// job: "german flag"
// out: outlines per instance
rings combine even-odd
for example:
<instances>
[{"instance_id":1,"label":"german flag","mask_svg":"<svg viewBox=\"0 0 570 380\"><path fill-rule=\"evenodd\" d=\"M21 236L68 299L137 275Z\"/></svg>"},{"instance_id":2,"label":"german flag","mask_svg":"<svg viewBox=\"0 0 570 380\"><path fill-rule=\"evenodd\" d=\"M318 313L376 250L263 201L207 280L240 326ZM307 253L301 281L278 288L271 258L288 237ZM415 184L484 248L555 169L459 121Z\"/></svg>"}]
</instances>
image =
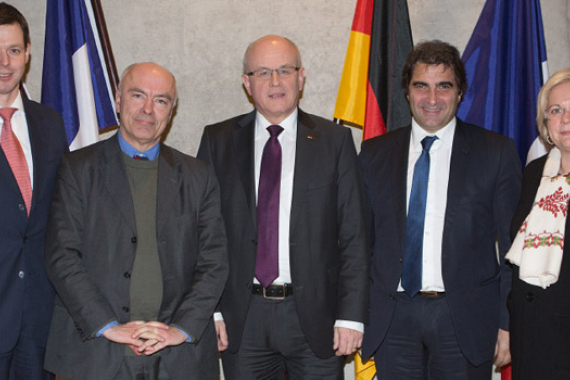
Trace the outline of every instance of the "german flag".
<instances>
[{"instance_id":1,"label":"german flag","mask_svg":"<svg viewBox=\"0 0 570 380\"><path fill-rule=\"evenodd\" d=\"M408 104L401 88L401 72L407 56L413 46L407 2L406 0L358 0L352 26L345 62L334 113L334 117L363 127L363 140L409 124L411 119Z\"/></svg>"}]
</instances>

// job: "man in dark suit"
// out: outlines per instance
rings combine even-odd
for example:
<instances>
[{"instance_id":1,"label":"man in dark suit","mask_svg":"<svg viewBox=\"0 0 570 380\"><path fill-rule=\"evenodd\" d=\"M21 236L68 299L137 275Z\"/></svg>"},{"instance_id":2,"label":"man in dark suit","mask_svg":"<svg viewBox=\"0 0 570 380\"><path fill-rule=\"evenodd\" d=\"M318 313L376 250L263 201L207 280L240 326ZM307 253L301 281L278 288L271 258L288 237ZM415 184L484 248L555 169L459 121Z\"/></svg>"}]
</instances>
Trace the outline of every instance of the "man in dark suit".
<instances>
[{"instance_id":1,"label":"man in dark suit","mask_svg":"<svg viewBox=\"0 0 570 380\"><path fill-rule=\"evenodd\" d=\"M46 246L46 270L57 294L46 354L46 369L68 379L213 379L219 375L215 331L211 316L222 292L227 275L226 239L220 209L219 188L213 172L207 165L159 142L170 120L177 97L175 79L169 71L153 62L129 66L123 74L116 97L121 126L116 136L65 156L60 165L50 212Z\"/></svg>"},{"instance_id":2,"label":"man in dark suit","mask_svg":"<svg viewBox=\"0 0 570 380\"><path fill-rule=\"evenodd\" d=\"M368 296L368 246L365 221L365 198L354 145L350 130L298 109L297 103L304 84L304 73L298 49L290 40L277 36L264 36L248 46L244 59L243 83L255 106L255 111L205 128L197 157L212 165L220 182L223 214L228 236L230 274L215 318L225 377L231 380L271 379L282 378L286 369L290 380L342 379L344 356L352 353L361 346L363 323L367 322Z\"/></svg>"},{"instance_id":3,"label":"man in dark suit","mask_svg":"<svg viewBox=\"0 0 570 380\"><path fill-rule=\"evenodd\" d=\"M417 45L409 55L403 71L402 82L413 116L411 125L364 142L360 154L372 217L372 251L370 325L366 327L363 346L363 358L374 355L379 379L490 379L494 354L496 366L509 363L507 297L510 287L510 271L503 258L510 246L509 227L519 194L521 168L513 141L497 134L463 122L455 117L456 111L467 85L464 67L456 48L442 41L429 41Z\"/></svg>"},{"instance_id":4,"label":"man in dark suit","mask_svg":"<svg viewBox=\"0 0 570 380\"><path fill-rule=\"evenodd\" d=\"M23 97L18 88L30 55L30 39L28 25L24 17L16 8L2 2L0 8L0 138L1 142L0 157L0 359L0 379L48 379L53 377L43 370L43 361L54 296L54 292L46 277L43 265L46 221L51 198L57 163L67 147L63 122L60 115L48 108Z\"/></svg>"}]
</instances>

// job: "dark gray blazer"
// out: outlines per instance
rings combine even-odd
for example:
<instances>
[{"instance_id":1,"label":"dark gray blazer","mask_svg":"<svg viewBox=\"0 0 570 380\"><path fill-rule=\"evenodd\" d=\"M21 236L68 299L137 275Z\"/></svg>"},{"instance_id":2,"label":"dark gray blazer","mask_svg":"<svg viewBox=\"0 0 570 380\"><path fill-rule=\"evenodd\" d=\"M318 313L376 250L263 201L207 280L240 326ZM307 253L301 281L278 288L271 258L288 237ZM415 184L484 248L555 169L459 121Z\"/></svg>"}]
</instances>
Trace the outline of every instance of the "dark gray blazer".
<instances>
[{"instance_id":1,"label":"dark gray blazer","mask_svg":"<svg viewBox=\"0 0 570 380\"><path fill-rule=\"evenodd\" d=\"M367 323L368 317L368 274L369 246L367 237L366 206L358 160L350 130L318 117L299 110L298 117L296 155L290 226L290 266L298 317L303 331L311 348L317 356L325 358L333 355L333 326L336 318ZM235 353L239 349L250 299L255 266L257 236L254 167L254 139L256 111L205 128L197 157L212 165L220 182L223 214L227 230L230 268L230 273L220 306L226 325L229 341L229 351Z\"/></svg>"},{"instance_id":2,"label":"dark gray blazer","mask_svg":"<svg viewBox=\"0 0 570 380\"><path fill-rule=\"evenodd\" d=\"M93 335L113 318L122 323L130 321L129 307L130 275L134 259L137 237L132 199L117 136L64 156L59 168L49 220L46 248L46 271L56 290L57 295L46 355L46 369L68 379L113 379L120 367L125 347ZM165 145L161 145L158 165L157 238L163 283L163 296L158 321L179 326L192 336L193 341L160 351L165 367L172 379L209 379L218 375L218 359L215 333L211 317L222 291L227 275L226 239L220 211L219 188L212 171L204 164Z\"/></svg>"},{"instance_id":3,"label":"dark gray blazer","mask_svg":"<svg viewBox=\"0 0 570 380\"><path fill-rule=\"evenodd\" d=\"M509 229L520 191L521 167L513 141L488 130L464 123L458 119L452 149L442 247L442 275L452 319L462 352L473 365L479 365L493 357L499 327L508 331L508 317L506 298L510 290L511 272L503 257L510 247ZM363 142L360 156L372 215L372 231L373 251L371 275L370 325L364 330L363 357L368 358L374 353L383 341L390 324L396 303L396 293L402 272L406 233L406 184L411 126ZM498 259L495 247L497 239L500 253Z\"/></svg>"}]
</instances>

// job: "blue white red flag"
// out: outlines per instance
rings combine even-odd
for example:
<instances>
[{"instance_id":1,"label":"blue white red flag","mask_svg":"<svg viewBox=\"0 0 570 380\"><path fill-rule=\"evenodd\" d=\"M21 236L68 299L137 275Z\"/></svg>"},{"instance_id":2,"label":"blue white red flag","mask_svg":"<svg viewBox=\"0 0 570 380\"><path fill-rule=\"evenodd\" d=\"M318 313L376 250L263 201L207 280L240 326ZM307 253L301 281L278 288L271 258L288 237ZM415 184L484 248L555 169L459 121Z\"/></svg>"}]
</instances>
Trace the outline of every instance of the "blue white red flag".
<instances>
[{"instance_id":1,"label":"blue white red flag","mask_svg":"<svg viewBox=\"0 0 570 380\"><path fill-rule=\"evenodd\" d=\"M457 113L458 117L467 122L484 127L514 139L522 162L526 162L527 156L533 159L547 152L537 138L538 134L535 120L537 96L542 85L548 78L546 51L541 12L539 0L487 0L476 26L463 54L469 86Z\"/></svg>"},{"instance_id":2,"label":"blue white red flag","mask_svg":"<svg viewBox=\"0 0 570 380\"><path fill-rule=\"evenodd\" d=\"M100 130L118 125L116 115L111 79L116 78L116 74L110 75L103 52L100 36L105 34L99 33L93 7L91 0L47 0L45 43L41 102L60 112L64 120L70 151L98 142Z\"/></svg>"}]
</instances>

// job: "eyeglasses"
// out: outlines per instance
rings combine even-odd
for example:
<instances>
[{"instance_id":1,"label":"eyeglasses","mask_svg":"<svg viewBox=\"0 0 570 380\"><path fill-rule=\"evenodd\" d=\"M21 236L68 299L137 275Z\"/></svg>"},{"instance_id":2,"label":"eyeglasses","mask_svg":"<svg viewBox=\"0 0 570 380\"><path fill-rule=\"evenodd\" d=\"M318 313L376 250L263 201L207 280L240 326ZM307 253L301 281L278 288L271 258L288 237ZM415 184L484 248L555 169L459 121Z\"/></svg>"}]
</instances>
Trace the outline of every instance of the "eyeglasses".
<instances>
[{"instance_id":1,"label":"eyeglasses","mask_svg":"<svg viewBox=\"0 0 570 380\"><path fill-rule=\"evenodd\" d=\"M276 72L279 78L287 78L291 76L301 68L290 65L286 65L276 69L263 68L259 68L253 71L246 73L247 76L251 76L255 77L259 79L268 79L272 78L274 72Z\"/></svg>"},{"instance_id":2,"label":"eyeglasses","mask_svg":"<svg viewBox=\"0 0 570 380\"><path fill-rule=\"evenodd\" d=\"M545 114L545 118L552 120L562 119L566 113L567 114L570 115L570 110L557 105L553 105L546 110Z\"/></svg>"}]
</instances>

